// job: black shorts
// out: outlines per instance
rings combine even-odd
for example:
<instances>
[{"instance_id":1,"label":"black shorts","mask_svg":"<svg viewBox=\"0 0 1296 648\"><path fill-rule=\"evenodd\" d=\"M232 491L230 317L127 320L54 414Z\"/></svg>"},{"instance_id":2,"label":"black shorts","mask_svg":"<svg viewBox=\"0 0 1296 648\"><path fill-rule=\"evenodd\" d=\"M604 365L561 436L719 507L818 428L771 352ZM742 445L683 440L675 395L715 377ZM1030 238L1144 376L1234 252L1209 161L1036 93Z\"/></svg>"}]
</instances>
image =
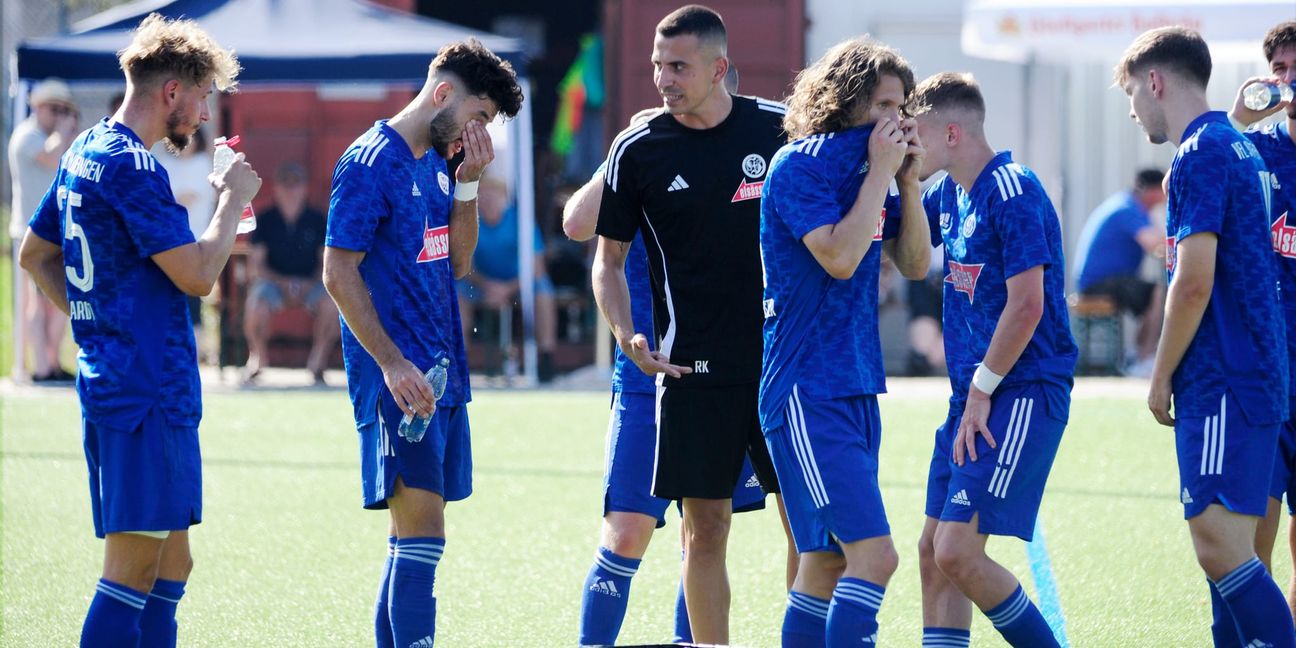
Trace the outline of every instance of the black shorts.
<instances>
[{"instance_id":1,"label":"black shorts","mask_svg":"<svg viewBox=\"0 0 1296 648\"><path fill-rule=\"evenodd\" d=\"M1119 309L1127 311L1136 315L1142 315L1150 305L1152 296L1156 285L1133 276L1118 276L1104 279L1081 291L1083 295L1094 296L1104 296L1113 300Z\"/></svg>"},{"instance_id":2,"label":"black shorts","mask_svg":"<svg viewBox=\"0 0 1296 648\"><path fill-rule=\"evenodd\" d=\"M750 457L755 474L766 493L779 493L777 478L759 423L758 404L759 383L707 388L660 387L658 393L659 418L653 493L657 497L676 500L684 498L731 499L745 456Z\"/></svg>"}]
</instances>

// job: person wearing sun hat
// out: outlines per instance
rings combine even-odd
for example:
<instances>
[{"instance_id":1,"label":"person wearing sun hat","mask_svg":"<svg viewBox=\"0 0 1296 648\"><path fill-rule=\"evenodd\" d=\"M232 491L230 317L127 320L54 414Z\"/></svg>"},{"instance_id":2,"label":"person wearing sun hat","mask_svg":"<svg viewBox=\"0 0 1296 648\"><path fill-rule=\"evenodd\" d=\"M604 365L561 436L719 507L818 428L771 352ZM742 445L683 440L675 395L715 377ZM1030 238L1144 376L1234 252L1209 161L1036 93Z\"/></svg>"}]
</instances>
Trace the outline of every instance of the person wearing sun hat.
<instances>
[{"instance_id":1,"label":"person wearing sun hat","mask_svg":"<svg viewBox=\"0 0 1296 648\"><path fill-rule=\"evenodd\" d=\"M67 83L55 78L48 78L36 84L29 95L30 116L18 124L12 134L8 151L13 186L9 233L13 244L17 246L26 232L28 221L53 181L61 157L71 144L77 132L79 113ZM71 380L73 376L59 365L59 348L68 325L67 319L52 303L40 296L31 279L15 282L15 303L19 306L23 324L25 346L32 358L31 374L27 374L23 362L26 353L18 353L16 363L19 375L28 375L34 382Z\"/></svg>"}]
</instances>

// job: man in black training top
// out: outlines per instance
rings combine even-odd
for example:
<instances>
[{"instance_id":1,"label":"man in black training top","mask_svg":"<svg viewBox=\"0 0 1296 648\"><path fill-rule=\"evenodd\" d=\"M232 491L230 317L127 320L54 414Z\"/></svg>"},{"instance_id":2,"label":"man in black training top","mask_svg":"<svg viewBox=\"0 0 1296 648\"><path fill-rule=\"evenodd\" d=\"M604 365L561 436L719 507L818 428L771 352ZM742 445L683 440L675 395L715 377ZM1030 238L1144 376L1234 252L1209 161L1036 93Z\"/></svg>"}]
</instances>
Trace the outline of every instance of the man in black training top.
<instances>
[{"instance_id":1,"label":"man in black training top","mask_svg":"<svg viewBox=\"0 0 1296 648\"><path fill-rule=\"evenodd\" d=\"M777 483L758 423L757 397L762 357L762 274L759 247L760 200L768 161L786 139L781 126L786 107L763 99L730 95L722 86L728 64L726 31L720 16L708 8L690 4L671 13L657 25L653 54L654 80L666 110L654 118L626 129L614 140L605 169L606 183L596 230L600 237L593 272L594 295L622 351L645 373L657 375L658 430L653 491L658 497L683 501L684 549L683 585L694 642L706 644L728 644L729 594L725 563L733 486L748 453L761 485L777 493ZM624 272L626 252L637 231L643 233L653 291L654 332L634 330ZM656 352L646 342L649 334L657 335Z\"/></svg>"}]
</instances>

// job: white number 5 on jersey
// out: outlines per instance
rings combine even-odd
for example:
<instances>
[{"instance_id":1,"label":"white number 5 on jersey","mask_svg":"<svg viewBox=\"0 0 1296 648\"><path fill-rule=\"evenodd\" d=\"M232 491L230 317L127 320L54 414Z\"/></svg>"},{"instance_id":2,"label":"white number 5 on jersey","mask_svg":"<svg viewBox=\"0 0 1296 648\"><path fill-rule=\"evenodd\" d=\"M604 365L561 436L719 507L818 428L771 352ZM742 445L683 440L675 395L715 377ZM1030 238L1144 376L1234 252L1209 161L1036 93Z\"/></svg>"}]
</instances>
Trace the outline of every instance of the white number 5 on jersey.
<instances>
[{"instance_id":1,"label":"white number 5 on jersey","mask_svg":"<svg viewBox=\"0 0 1296 648\"><path fill-rule=\"evenodd\" d=\"M67 192L65 198L66 219L64 228L65 234L65 239L79 241L81 254L81 269L70 266L65 267L66 276L69 283L83 292L88 292L92 290L94 282L94 266L86 233L81 226L73 220L73 207L81 207L82 195L76 192Z\"/></svg>"}]
</instances>

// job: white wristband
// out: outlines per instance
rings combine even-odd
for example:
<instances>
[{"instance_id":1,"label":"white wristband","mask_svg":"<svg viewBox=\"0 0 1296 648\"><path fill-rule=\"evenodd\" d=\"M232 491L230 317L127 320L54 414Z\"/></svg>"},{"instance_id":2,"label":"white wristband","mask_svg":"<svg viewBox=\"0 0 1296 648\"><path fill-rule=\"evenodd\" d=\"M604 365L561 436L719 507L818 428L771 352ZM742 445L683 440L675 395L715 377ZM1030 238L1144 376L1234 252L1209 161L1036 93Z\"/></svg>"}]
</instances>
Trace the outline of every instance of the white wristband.
<instances>
[{"instance_id":1,"label":"white wristband","mask_svg":"<svg viewBox=\"0 0 1296 648\"><path fill-rule=\"evenodd\" d=\"M976 369L972 378L972 383L975 388L991 396L1005 377L995 373L989 369L983 364L978 364Z\"/></svg>"},{"instance_id":2,"label":"white wristband","mask_svg":"<svg viewBox=\"0 0 1296 648\"><path fill-rule=\"evenodd\" d=\"M454 200L464 202L472 201L477 198L479 181L473 181L471 182L464 182L456 184L454 192Z\"/></svg>"}]
</instances>

